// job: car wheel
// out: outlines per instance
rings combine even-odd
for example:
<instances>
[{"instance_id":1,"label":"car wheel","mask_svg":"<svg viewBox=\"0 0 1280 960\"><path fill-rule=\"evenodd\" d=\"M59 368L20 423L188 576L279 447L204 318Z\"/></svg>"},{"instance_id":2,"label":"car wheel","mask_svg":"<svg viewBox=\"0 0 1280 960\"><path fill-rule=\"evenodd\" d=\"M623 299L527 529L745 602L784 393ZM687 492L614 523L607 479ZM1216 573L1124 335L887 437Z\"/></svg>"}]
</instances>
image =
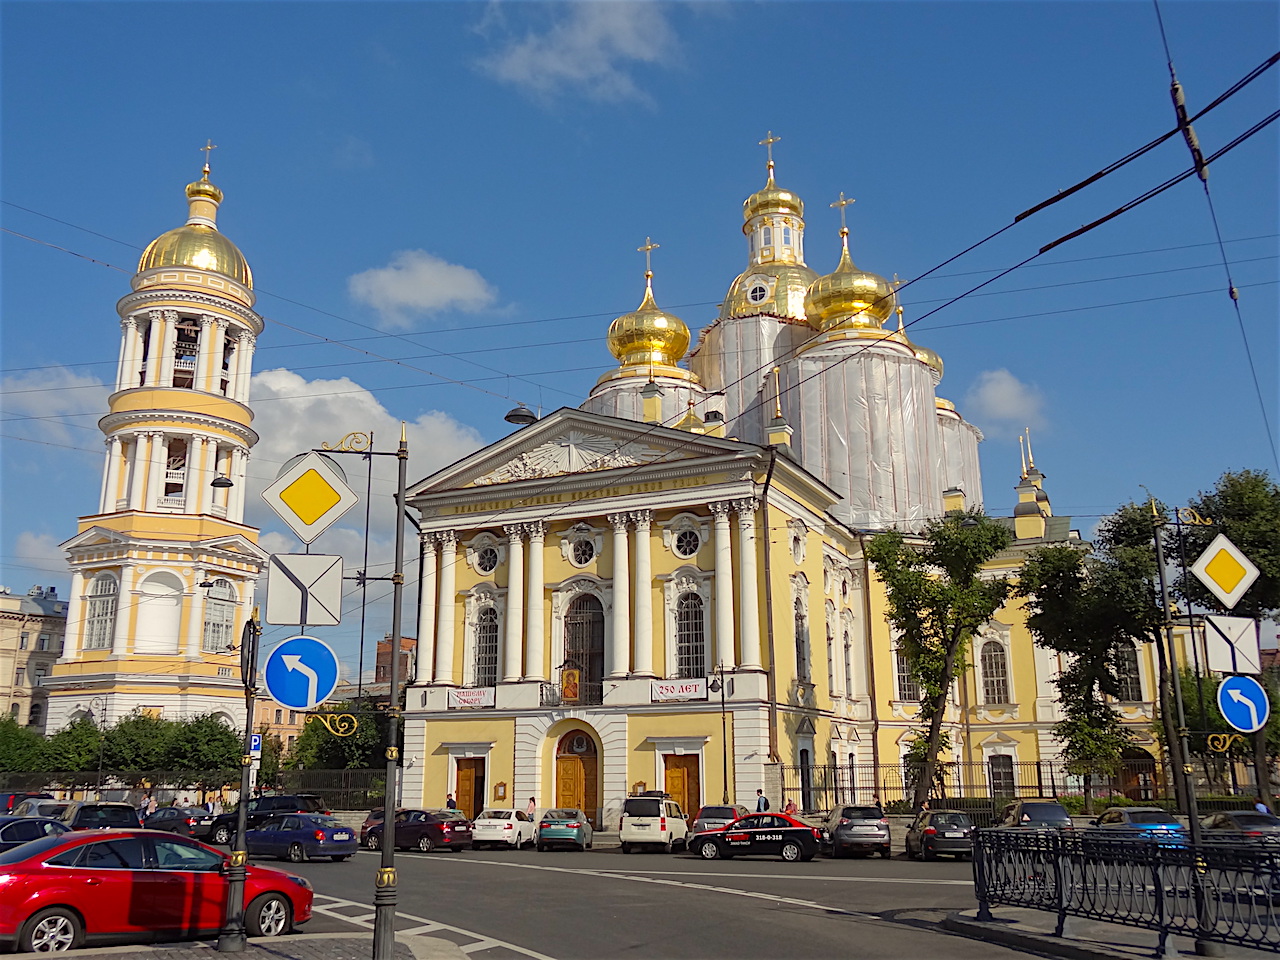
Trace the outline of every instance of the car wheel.
<instances>
[{"instance_id":1,"label":"car wheel","mask_svg":"<svg viewBox=\"0 0 1280 960\"><path fill-rule=\"evenodd\" d=\"M937 857L937 853L932 849L927 846L922 845L921 851L922 853L922 859L926 861L934 861Z\"/></svg>"},{"instance_id":2,"label":"car wheel","mask_svg":"<svg viewBox=\"0 0 1280 960\"><path fill-rule=\"evenodd\" d=\"M833 842L831 846L831 855L833 859L839 859L844 857L841 846Z\"/></svg>"},{"instance_id":3,"label":"car wheel","mask_svg":"<svg viewBox=\"0 0 1280 960\"><path fill-rule=\"evenodd\" d=\"M621 845L621 849L623 854L630 854L632 851L631 843L627 842L622 842Z\"/></svg>"},{"instance_id":4,"label":"car wheel","mask_svg":"<svg viewBox=\"0 0 1280 960\"><path fill-rule=\"evenodd\" d=\"M18 950L22 952L60 952L79 947L83 939L83 929L78 916L69 909L56 907L37 912L23 925L19 939Z\"/></svg>"},{"instance_id":5,"label":"car wheel","mask_svg":"<svg viewBox=\"0 0 1280 960\"><path fill-rule=\"evenodd\" d=\"M801 847L796 843L792 841L788 841L782 847L780 853L783 860L789 862L795 862L800 860L803 854Z\"/></svg>"},{"instance_id":6,"label":"car wheel","mask_svg":"<svg viewBox=\"0 0 1280 960\"><path fill-rule=\"evenodd\" d=\"M593 843L592 841L588 841L585 846L585 849L589 850L593 848Z\"/></svg>"},{"instance_id":7,"label":"car wheel","mask_svg":"<svg viewBox=\"0 0 1280 960\"><path fill-rule=\"evenodd\" d=\"M332 855L330 859L334 862L342 862L350 859L350 855Z\"/></svg>"},{"instance_id":8,"label":"car wheel","mask_svg":"<svg viewBox=\"0 0 1280 960\"><path fill-rule=\"evenodd\" d=\"M880 853L881 857L885 859L891 858L892 854L891 848L887 848L882 849Z\"/></svg>"},{"instance_id":9,"label":"car wheel","mask_svg":"<svg viewBox=\"0 0 1280 960\"><path fill-rule=\"evenodd\" d=\"M277 893L268 893L257 898L250 904L245 920L250 936L273 937L288 933L292 927L292 910L290 902L284 895Z\"/></svg>"},{"instance_id":10,"label":"car wheel","mask_svg":"<svg viewBox=\"0 0 1280 960\"><path fill-rule=\"evenodd\" d=\"M807 854L800 857L802 862L808 862L814 860L814 854Z\"/></svg>"},{"instance_id":11,"label":"car wheel","mask_svg":"<svg viewBox=\"0 0 1280 960\"><path fill-rule=\"evenodd\" d=\"M288 861L292 863L300 863L306 861L306 855L303 846L297 843L293 843L288 849L287 856Z\"/></svg>"},{"instance_id":12,"label":"car wheel","mask_svg":"<svg viewBox=\"0 0 1280 960\"><path fill-rule=\"evenodd\" d=\"M381 838L379 834L370 833L366 837L364 846L369 850L379 850L381 847Z\"/></svg>"},{"instance_id":13,"label":"car wheel","mask_svg":"<svg viewBox=\"0 0 1280 960\"><path fill-rule=\"evenodd\" d=\"M220 845L230 845L232 837L232 830L228 827L224 825L216 828L212 836L213 843Z\"/></svg>"},{"instance_id":14,"label":"car wheel","mask_svg":"<svg viewBox=\"0 0 1280 960\"><path fill-rule=\"evenodd\" d=\"M667 854L672 854L674 847L674 841L672 838L668 838L663 845L663 852Z\"/></svg>"},{"instance_id":15,"label":"car wheel","mask_svg":"<svg viewBox=\"0 0 1280 960\"><path fill-rule=\"evenodd\" d=\"M428 853L433 851L435 846L433 840L429 835L423 834L419 839L417 843L417 849L421 852Z\"/></svg>"},{"instance_id":16,"label":"car wheel","mask_svg":"<svg viewBox=\"0 0 1280 960\"><path fill-rule=\"evenodd\" d=\"M708 840L700 844L698 848L698 854L702 859L711 860L719 859L721 855L718 845L714 841Z\"/></svg>"},{"instance_id":17,"label":"car wheel","mask_svg":"<svg viewBox=\"0 0 1280 960\"><path fill-rule=\"evenodd\" d=\"M538 843L536 846L536 851L540 853L546 851L546 848L544 844Z\"/></svg>"}]
</instances>

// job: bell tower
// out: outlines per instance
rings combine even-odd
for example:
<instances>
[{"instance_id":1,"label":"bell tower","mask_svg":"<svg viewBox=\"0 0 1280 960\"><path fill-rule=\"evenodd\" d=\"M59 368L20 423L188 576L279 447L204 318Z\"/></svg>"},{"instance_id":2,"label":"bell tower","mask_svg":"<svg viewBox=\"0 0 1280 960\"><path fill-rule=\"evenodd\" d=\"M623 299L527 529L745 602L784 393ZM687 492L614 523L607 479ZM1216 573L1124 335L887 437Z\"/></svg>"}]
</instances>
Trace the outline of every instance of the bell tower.
<instances>
[{"instance_id":1,"label":"bell tower","mask_svg":"<svg viewBox=\"0 0 1280 960\"><path fill-rule=\"evenodd\" d=\"M210 181L207 158L201 178L185 187L189 213L185 224L158 237L144 250L129 293L116 305L122 331L115 386L100 424L106 449L99 504L95 514L79 518L77 535L65 543L73 576L64 651L49 680L48 730L55 731L84 714L110 725L137 708L171 718L213 713L242 726L244 709L235 644L252 609L255 583L265 555L257 545L258 530L243 523L246 470L251 447L257 442L248 405L253 349L264 322L254 310L253 276L241 251L219 231L216 218L224 193Z\"/></svg>"}]
</instances>

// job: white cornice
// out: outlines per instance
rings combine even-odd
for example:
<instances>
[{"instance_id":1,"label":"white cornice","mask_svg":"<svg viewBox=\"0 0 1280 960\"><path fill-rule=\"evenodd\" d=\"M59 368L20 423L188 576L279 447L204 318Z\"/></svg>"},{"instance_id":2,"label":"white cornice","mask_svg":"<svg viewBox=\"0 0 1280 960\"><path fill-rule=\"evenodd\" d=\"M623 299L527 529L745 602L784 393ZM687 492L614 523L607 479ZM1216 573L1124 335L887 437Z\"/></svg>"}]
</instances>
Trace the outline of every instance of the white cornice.
<instances>
[{"instance_id":1,"label":"white cornice","mask_svg":"<svg viewBox=\"0 0 1280 960\"><path fill-rule=\"evenodd\" d=\"M207 293L198 293L190 290L165 288L161 290L152 289L131 293L120 299L117 304L117 312L122 318L157 301L184 301L196 305L217 309L240 318L257 335L261 334L264 328L264 321L256 312L230 299L226 299Z\"/></svg>"},{"instance_id":2,"label":"white cornice","mask_svg":"<svg viewBox=\"0 0 1280 960\"><path fill-rule=\"evenodd\" d=\"M107 414L99 420L99 427L106 434L134 424L143 424L163 420L174 420L189 423L194 427L215 427L237 436L244 442L246 451L258 442L259 436L253 429L231 420L172 408L129 411ZM220 398L241 407L252 417L252 412L246 405L225 397ZM214 394L204 394L199 396L221 396Z\"/></svg>"}]
</instances>

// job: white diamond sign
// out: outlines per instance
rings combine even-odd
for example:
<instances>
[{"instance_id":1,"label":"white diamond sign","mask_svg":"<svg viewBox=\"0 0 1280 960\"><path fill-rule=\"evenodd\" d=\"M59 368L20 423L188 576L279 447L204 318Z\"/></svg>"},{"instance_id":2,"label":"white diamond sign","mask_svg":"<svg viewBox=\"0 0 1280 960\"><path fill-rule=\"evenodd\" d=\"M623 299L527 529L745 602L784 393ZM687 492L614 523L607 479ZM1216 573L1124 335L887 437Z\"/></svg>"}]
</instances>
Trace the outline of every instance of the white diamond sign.
<instances>
[{"instance_id":1,"label":"white diamond sign","mask_svg":"<svg viewBox=\"0 0 1280 960\"><path fill-rule=\"evenodd\" d=\"M358 497L347 484L343 472L332 459L312 451L286 465L273 483L264 490L263 498L304 543L311 543L359 501Z\"/></svg>"},{"instance_id":2,"label":"white diamond sign","mask_svg":"<svg viewBox=\"0 0 1280 960\"><path fill-rule=\"evenodd\" d=\"M1192 567L1192 572L1222 603L1228 609L1232 609L1238 601L1259 576L1259 571L1247 557L1224 535L1219 534Z\"/></svg>"}]
</instances>

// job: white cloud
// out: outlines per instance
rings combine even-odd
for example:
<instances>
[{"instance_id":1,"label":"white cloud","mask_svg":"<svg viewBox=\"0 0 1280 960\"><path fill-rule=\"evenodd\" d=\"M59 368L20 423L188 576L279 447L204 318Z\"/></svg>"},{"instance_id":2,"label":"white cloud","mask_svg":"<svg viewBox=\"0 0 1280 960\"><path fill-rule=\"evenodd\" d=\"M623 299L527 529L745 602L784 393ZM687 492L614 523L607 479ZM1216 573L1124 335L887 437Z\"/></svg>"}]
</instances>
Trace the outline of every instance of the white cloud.
<instances>
[{"instance_id":1,"label":"white cloud","mask_svg":"<svg viewBox=\"0 0 1280 960\"><path fill-rule=\"evenodd\" d=\"M348 278L348 290L353 299L378 311L384 329L410 329L415 318L449 308L475 312L491 305L496 297L495 291L478 272L470 268L450 263L423 250L409 250L397 253L388 266L371 269Z\"/></svg>"},{"instance_id":2,"label":"white cloud","mask_svg":"<svg viewBox=\"0 0 1280 960\"><path fill-rule=\"evenodd\" d=\"M79 373L62 366L52 366L29 372L5 377L0 383L0 403L9 431L17 430L26 436L38 436L44 440L73 441L78 445L83 443L86 434L76 426L90 426L97 433L95 421L107 411L108 386L94 376Z\"/></svg>"},{"instance_id":3,"label":"white cloud","mask_svg":"<svg viewBox=\"0 0 1280 960\"><path fill-rule=\"evenodd\" d=\"M669 59L677 49L678 42L663 5L656 2L577 2L555 7L555 22L543 32L528 31L523 38L513 39L500 50L478 62L481 70L542 100L575 92L597 101L649 100L636 84L628 69L636 64L657 65ZM523 12L540 7L530 5L518 8Z\"/></svg>"},{"instance_id":4,"label":"white cloud","mask_svg":"<svg viewBox=\"0 0 1280 960\"><path fill-rule=\"evenodd\" d=\"M14 565L26 568L34 573L51 573L65 581L69 579L66 553L59 546L60 541L51 535L23 531L17 536L14 546Z\"/></svg>"},{"instance_id":5,"label":"white cloud","mask_svg":"<svg viewBox=\"0 0 1280 960\"><path fill-rule=\"evenodd\" d=\"M1045 400L1039 389L1033 385L1022 382L1009 371L1003 368L981 372L966 395L964 413L986 433L994 437L1010 438L1025 427L1042 428L1047 424L1042 409Z\"/></svg>"}]
</instances>

